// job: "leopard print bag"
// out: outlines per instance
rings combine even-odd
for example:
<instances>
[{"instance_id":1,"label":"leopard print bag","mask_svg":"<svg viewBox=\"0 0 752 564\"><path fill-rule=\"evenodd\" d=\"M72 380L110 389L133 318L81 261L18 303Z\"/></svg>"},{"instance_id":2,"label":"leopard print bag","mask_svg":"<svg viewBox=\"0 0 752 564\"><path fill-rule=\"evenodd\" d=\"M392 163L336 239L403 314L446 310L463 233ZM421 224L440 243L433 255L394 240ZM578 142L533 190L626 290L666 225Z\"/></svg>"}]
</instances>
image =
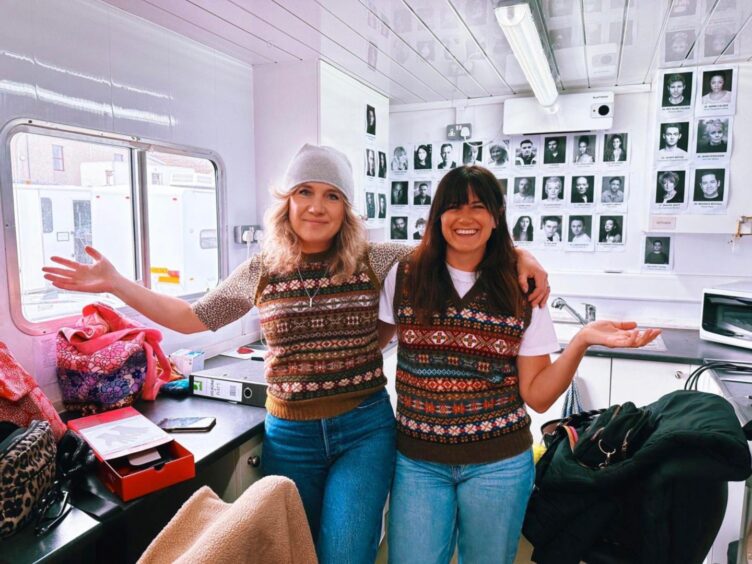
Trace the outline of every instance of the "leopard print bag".
<instances>
[{"instance_id":1,"label":"leopard print bag","mask_svg":"<svg viewBox=\"0 0 752 564\"><path fill-rule=\"evenodd\" d=\"M0 423L0 538L10 536L21 528L31 519L36 505L52 486L56 469L56 445L50 424L46 421L34 420L26 429L7 422Z\"/></svg>"}]
</instances>

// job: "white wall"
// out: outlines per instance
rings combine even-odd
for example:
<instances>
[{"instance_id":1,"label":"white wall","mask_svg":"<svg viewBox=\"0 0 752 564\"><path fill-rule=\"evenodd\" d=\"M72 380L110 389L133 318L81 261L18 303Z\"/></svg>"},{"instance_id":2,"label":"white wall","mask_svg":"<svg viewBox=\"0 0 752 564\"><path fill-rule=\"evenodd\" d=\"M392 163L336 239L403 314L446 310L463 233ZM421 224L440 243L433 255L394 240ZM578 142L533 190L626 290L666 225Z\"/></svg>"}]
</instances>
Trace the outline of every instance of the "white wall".
<instances>
[{"instance_id":1,"label":"white wall","mask_svg":"<svg viewBox=\"0 0 752 564\"><path fill-rule=\"evenodd\" d=\"M572 298L573 305L586 301L598 306L598 317L628 318L664 326L697 327L699 323L701 289L711 285L725 283L752 276L752 237L740 240L737 245L730 245L731 227L727 235L673 234L674 256L674 271L667 273L640 272L643 249L643 235L648 226L649 200L654 181L654 138L657 106L654 92L636 92L616 95L613 131L629 131L632 153L629 168L631 193L627 213L627 236L624 252L579 253L537 248L531 250L549 271L554 294ZM489 103L474 101L458 108L436 104L392 106L390 124L390 146L440 141L444 138L446 123L472 122L473 138L484 142L501 137L503 105L499 100ZM733 155L730 162L732 203L752 214L752 192L746 188L752 174L752 161L749 157L752 146L752 133L747 125L752 119L752 103L745 103L745 88L752 88L752 65L741 65L740 70L740 89L734 133ZM503 176L514 177L514 172L506 171Z\"/></svg>"},{"instance_id":2,"label":"white wall","mask_svg":"<svg viewBox=\"0 0 752 564\"><path fill-rule=\"evenodd\" d=\"M212 150L219 154L225 165L227 196L226 215L229 225L257 222L254 188L253 83L251 67L97 0L0 0L0 127L16 118L31 118ZM55 401L59 396L54 373L54 341L50 336L33 338L21 333L11 322L8 293L0 291L0 338ZM165 331L164 347L167 352L183 346L211 344L240 335L242 325L238 321L214 335L201 334L188 337ZM245 248L229 242L229 261L231 269L245 258ZM5 247L0 248L0 276L6 280ZM0 162L7 161L9 147L3 147Z\"/></svg>"}]
</instances>

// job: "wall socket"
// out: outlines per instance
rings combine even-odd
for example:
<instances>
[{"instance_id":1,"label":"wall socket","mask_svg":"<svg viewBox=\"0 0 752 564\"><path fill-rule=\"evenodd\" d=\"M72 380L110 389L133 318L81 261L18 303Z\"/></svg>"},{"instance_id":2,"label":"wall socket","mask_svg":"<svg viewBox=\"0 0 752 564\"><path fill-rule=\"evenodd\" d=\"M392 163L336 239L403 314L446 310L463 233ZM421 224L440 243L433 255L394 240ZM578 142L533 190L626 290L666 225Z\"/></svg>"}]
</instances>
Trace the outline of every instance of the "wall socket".
<instances>
[{"instance_id":1,"label":"wall socket","mask_svg":"<svg viewBox=\"0 0 752 564\"><path fill-rule=\"evenodd\" d=\"M247 244L248 242L253 243L259 243L263 232L261 225L239 225L233 227L233 238L235 243L243 245Z\"/></svg>"}]
</instances>

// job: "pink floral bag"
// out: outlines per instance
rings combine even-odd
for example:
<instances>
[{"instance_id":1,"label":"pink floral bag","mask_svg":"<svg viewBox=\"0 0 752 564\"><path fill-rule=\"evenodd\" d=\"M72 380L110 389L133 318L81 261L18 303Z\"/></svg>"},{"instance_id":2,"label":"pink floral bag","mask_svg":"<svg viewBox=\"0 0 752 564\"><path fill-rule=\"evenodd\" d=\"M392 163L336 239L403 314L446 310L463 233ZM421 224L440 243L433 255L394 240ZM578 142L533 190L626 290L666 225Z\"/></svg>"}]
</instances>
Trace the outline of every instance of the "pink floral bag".
<instances>
[{"instance_id":1,"label":"pink floral bag","mask_svg":"<svg viewBox=\"0 0 752 564\"><path fill-rule=\"evenodd\" d=\"M66 430L65 426L54 407L32 376L17 362L4 343L0 341L0 421L9 421L21 427L28 427L33 420L45 420L49 422L56 440L60 440Z\"/></svg>"},{"instance_id":2,"label":"pink floral bag","mask_svg":"<svg viewBox=\"0 0 752 564\"><path fill-rule=\"evenodd\" d=\"M159 344L162 338L160 330L142 326L101 302L84 306L81 317L73 327L59 329L56 342L57 354L58 378L66 409L90 414L131 405L139 396L149 400L155 399L161 385L170 378L170 365Z\"/></svg>"}]
</instances>

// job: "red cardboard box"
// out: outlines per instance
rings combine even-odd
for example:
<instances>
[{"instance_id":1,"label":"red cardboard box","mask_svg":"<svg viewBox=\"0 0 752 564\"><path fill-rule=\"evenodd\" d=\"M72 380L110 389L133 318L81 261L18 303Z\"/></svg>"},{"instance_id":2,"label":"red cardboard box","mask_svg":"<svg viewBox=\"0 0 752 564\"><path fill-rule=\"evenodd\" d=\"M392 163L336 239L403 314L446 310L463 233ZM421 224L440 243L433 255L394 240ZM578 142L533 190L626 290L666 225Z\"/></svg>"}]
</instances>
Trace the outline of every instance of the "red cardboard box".
<instances>
[{"instance_id":1,"label":"red cardboard box","mask_svg":"<svg viewBox=\"0 0 752 564\"><path fill-rule=\"evenodd\" d=\"M99 461L98 475L108 489L125 501L133 499L182 481L195 477L195 468L193 455L169 435L132 407L128 407L68 421L68 427L83 437L91 446ZM160 451L168 455L169 460L158 465L140 469L129 464L126 457L160 446Z\"/></svg>"}]
</instances>

